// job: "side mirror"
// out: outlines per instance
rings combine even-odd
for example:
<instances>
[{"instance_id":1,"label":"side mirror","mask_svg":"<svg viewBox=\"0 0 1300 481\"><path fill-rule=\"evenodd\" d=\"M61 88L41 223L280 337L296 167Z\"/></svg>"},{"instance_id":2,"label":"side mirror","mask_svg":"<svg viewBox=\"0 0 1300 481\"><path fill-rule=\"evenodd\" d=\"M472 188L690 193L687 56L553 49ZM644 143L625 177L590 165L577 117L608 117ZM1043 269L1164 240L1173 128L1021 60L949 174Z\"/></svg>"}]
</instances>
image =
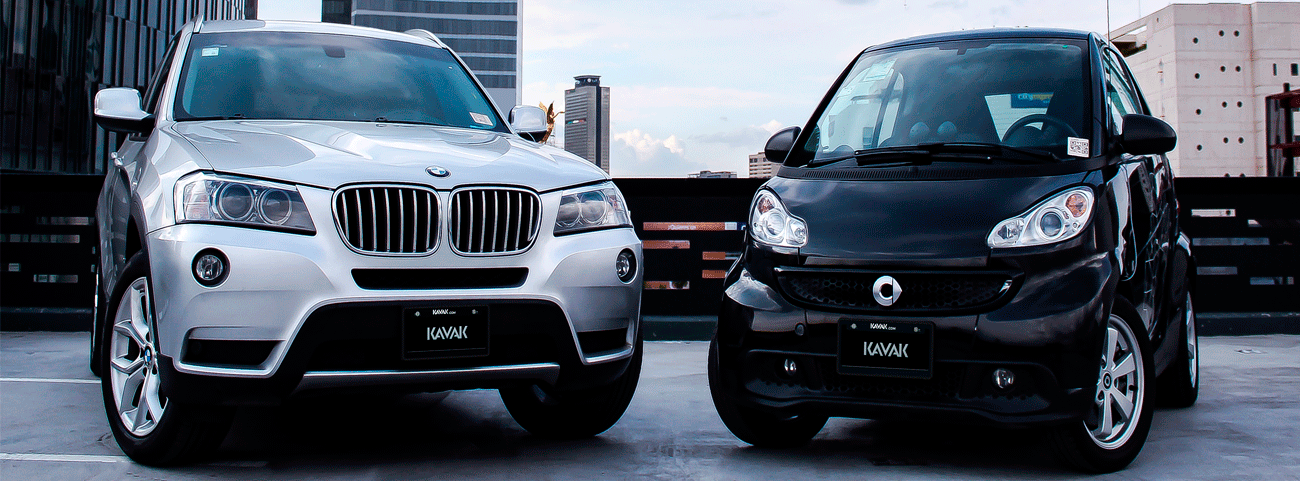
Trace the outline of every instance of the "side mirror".
<instances>
[{"instance_id":1,"label":"side mirror","mask_svg":"<svg viewBox=\"0 0 1300 481\"><path fill-rule=\"evenodd\" d=\"M513 108L510 113L510 121L512 129L522 137L529 140L536 142L540 141L547 134L547 115L545 111L538 107L521 105Z\"/></svg>"},{"instance_id":2,"label":"side mirror","mask_svg":"<svg viewBox=\"0 0 1300 481\"><path fill-rule=\"evenodd\" d=\"M1169 124L1157 118L1139 114L1127 114L1122 117L1122 132L1120 140L1120 145L1123 152L1135 155L1143 155L1162 154L1170 151L1175 147L1177 140L1176 133Z\"/></svg>"},{"instance_id":3,"label":"side mirror","mask_svg":"<svg viewBox=\"0 0 1300 481\"><path fill-rule=\"evenodd\" d=\"M154 127L155 119L153 115L142 110L140 93L133 88L127 88L120 87L100 90L95 96L93 113L95 121L106 130L123 133L147 133Z\"/></svg>"},{"instance_id":4,"label":"side mirror","mask_svg":"<svg viewBox=\"0 0 1300 481\"><path fill-rule=\"evenodd\" d=\"M777 132L770 137L765 146L764 153L769 162L780 163L784 161L792 149L795 141L798 137L801 129L798 127L788 127Z\"/></svg>"}]
</instances>

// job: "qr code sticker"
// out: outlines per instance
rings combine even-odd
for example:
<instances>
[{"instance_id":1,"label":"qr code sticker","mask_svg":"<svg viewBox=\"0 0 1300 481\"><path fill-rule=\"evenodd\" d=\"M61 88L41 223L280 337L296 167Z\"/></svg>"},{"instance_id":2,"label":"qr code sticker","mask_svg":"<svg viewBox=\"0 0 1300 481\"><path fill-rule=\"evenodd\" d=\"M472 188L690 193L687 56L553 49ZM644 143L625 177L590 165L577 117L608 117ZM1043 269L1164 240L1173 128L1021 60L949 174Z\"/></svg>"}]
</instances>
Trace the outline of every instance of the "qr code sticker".
<instances>
[{"instance_id":1,"label":"qr code sticker","mask_svg":"<svg viewBox=\"0 0 1300 481\"><path fill-rule=\"evenodd\" d=\"M1073 137L1068 137L1068 146L1067 151L1068 155L1078 157L1090 158L1090 144L1088 139Z\"/></svg>"}]
</instances>

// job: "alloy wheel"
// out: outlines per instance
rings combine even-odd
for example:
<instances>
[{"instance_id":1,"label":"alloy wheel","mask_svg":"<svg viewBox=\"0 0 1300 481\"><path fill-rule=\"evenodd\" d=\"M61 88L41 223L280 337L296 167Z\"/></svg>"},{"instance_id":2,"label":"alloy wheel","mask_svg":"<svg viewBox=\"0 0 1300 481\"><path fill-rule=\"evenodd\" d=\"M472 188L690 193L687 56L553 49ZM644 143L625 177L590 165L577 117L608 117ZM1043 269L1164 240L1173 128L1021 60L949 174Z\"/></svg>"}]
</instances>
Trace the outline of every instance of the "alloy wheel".
<instances>
[{"instance_id":1,"label":"alloy wheel","mask_svg":"<svg viewBox=\"0 0 1300 481\"><path fill-rule=\"evenodd\" d=\"M142 277L135 280L125 291L113 319L112 330L109 334L108 344L111 389L118 413L123 426L129 433L137 437L147 436L156 428L167 406L166 399L159 393L160 382L156 344L156 334L152 328L150 299L147 279Z\"/></svg>"},{"instance_id":2,"label":"alloy wheel","mask_svg":"<svg viewBox=\"0 0 1300 481\"><path fill-rule=\"evenodd\" d=\"M1095 417L1086 423L1091 440L1103 449L1113 449L1123 446L1133 434L1140 420L1145 396L1146 384L1144 365L1137 338L1130 326L1119 316L1112 314L1109 319L1094 402Z\"/></svg>"}]
</instances>

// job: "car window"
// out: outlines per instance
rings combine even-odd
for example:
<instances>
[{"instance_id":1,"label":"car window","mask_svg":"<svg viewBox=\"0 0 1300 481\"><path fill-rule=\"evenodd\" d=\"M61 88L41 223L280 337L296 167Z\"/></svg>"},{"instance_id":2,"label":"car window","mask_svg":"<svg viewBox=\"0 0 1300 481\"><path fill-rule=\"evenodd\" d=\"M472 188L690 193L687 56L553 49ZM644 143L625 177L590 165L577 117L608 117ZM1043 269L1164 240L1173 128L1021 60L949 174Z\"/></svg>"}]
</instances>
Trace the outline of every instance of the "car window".
<instances>
[{"instance_id":1,"label":"car window","mask_svg":"<svg viewBox=\"0 0 1300 481\"><path fill-rule=\"evenodd\" d=\"M1035 149L1067 157L1069 137L1090 138L1087 87L1089 75L1084 41L1036 39L1009 39L930 43L865 53L857 60L824 108L819 112L800 156L791 158L796 162L839 158L852 152L929 143L988 143Z\"/></svg>"},{"instance_id":2,"label":"car window","mask_svg":"<svg viewBox=\"0 0 1300 481\"><path fill-rule=\"evenodd\" d=\"M150 84L145 96L146 101L145 112L154 113L161 95L166 80L170 73L170 69L173 62L175 52L179 42L180 35L178 32L172 39L160 65L157 66L157 70Z\"/></svg>"},{"instance_id":3,"label":"car window","mask_svg":"<svg viewBox=\"0 0 1300 481\"><path fill-rule=\"evenodd\" d=\"M185 57L175 111L176 120L215 118L290 119L408 122L505 131L504 125L479 87L447 50L404 42L342 35L273 32L243 32L194 35Z\"/></svg>"},{"instance_id":4,"label":"car window","mask_svg":"<svg viewBox=\"0 0 1300 481\"><path fill-rule=\"evenodd\" d=\"M1109 111L1112 131L1119 133L1123 115L1141 112L1136 94L1126 80L1118 60L1108 48L1103 55L1103 67L1105 74L1106 104Z\"/></svg>"}]
</instances>

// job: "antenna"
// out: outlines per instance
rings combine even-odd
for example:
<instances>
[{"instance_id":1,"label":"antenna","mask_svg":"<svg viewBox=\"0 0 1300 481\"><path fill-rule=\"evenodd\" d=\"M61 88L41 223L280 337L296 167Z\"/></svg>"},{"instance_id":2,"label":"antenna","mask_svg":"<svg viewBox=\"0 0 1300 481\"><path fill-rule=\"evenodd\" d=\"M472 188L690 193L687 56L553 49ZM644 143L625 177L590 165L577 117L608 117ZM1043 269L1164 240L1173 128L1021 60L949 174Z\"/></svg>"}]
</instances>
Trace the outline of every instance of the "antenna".
<instances>
[{"instance_id":1,"label":"antenna","mask_svg":"<svg viewBox=\"0 0 1300 481\"><path fill-rule=\"evenodd\" d=\"M1110 5L1109 0L1106 0L1106 10L1107 40L1110 41L1111 26L1110 25Z\"/></svg>"}]
</instances>

